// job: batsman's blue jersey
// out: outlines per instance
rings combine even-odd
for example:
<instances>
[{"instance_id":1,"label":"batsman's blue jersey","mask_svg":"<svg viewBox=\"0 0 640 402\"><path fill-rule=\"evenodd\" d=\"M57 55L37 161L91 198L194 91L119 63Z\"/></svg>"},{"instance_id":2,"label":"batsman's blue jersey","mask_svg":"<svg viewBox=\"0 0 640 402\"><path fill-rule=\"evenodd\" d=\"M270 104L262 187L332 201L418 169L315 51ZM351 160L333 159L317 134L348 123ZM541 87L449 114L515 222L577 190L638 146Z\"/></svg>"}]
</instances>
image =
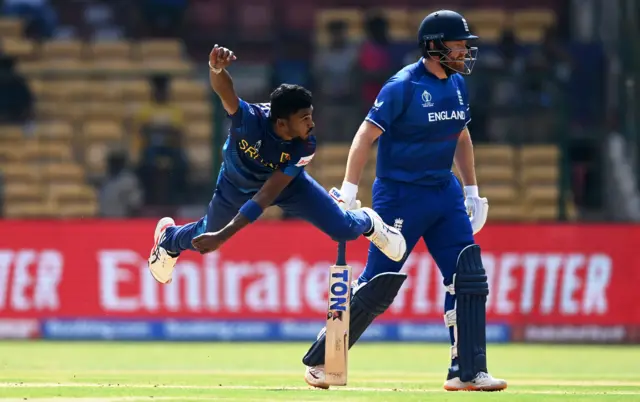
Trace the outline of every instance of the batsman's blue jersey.
<instances>
[{"instance_id":1,"label":"batsman's blue jersey","mask_svg":"<svg viewBox=\"0 0 640 402\"><path fill-rule=\"evenodd\" d=\"M421 59L416 63L406 66L387 81L380 92L366 119L380 128L384 132L379 138L377 164L377 176L396 181L427 185L442 183L450 179L453 160L459 134L471 120L467 91L464 79L460 74L455 74L446 79L441 79L428 72Z\"/></svg>"},{"instance_id":2,"label":"batsman's blue jersey","mask_svg":"<svg viewBox=\"0 0 640 402\"><path fill-rule=\"evenodd\" d=\"M231 183L240 190L246 192L254 192L261 188L274 171L281 170L291 176L297 176L312 159L314 155L316 146L315 136L311 135L305 140L300 139L284 140L277 136L272 128L272 124L269 118L271 106L267 103L251 104L241 100L236 114L230 116L231 125L227 139L223 147L223 162L220 173Z\"/></svg>"}]
</instances>

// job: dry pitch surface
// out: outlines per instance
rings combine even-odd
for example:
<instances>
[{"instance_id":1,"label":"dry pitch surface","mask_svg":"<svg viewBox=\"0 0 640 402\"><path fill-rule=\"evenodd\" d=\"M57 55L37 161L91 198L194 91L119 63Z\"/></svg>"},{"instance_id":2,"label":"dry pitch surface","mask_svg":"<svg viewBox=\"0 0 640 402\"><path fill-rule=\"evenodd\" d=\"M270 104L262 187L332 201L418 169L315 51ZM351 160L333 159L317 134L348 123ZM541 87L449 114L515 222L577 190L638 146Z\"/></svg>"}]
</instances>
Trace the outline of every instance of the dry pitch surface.
<instances>
[{"instance_id":1,"label":"dry pitch surface","mask_svg":"<svg viewBox=\"0 0 640 402\"><path fill-rule=\"evenodd\" d=\"M509 388L503 393L447 393L441 388L448 357L448 345L420 344L361 344L352 350L349 385L326 391L311 389L302 380L303 368L300 360L309 345L300 343L279 344L215 343L105 343L1 342L0 347L0 402L33 400L51 402L226 401L368 401L507 401L511 402L528 401L640 401L640 346L574 346L490 345L489 350L491 372L509 380Z\"/></svg>"}]
</instances>

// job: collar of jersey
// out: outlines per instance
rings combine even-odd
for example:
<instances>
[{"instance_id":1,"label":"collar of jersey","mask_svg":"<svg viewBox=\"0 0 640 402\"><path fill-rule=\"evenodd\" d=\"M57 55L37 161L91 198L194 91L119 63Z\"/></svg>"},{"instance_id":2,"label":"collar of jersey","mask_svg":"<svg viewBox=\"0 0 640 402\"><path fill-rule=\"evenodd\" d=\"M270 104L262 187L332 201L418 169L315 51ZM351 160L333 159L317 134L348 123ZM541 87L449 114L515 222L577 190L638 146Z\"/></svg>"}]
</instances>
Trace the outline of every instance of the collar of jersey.
<instances>
[{"instance_id":1,"label":"collar of jersey","mask_svg":"<svg viewBox=\"0 0 640 402\"><path fill-rule=\"evenodd\" d=\"M290 142L293 140L286 140L280 137L276 134L274 129L272 127L272 123L271 125L270 121L267 127L267 131L268 135L278 142L284 144L292 143Z\"/></svg>"},{"instance_id":2,"label":"collar of jersey","mask_svg":"<svg viewBox=\"0 0 640 402\"><path fill-rule=\"evenodd\" d=\"M416 64L416 68L419 74L423 74L424 75L435 79L439 81L444 81L448 80L449 77L443 79L438 77L429 71L426 67L423 62L425 57L421 57L419 61Z\"/></svg>"}]
</instances>

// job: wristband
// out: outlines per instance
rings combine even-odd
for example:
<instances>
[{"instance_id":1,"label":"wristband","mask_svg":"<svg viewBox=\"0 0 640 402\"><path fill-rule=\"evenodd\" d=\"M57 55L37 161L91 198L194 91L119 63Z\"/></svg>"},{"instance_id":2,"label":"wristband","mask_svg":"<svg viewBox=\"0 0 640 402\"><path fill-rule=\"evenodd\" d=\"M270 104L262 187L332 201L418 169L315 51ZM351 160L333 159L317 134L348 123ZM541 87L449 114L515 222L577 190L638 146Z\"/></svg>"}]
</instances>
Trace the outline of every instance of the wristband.
<instances>
[{"instance_id":1,"label":"wristband","mask_svg":"<svg viewBox=\"0 0 640 402\"><path fill-rule=\"evenodd\" d=\"M354 184L347 181L343 181L342 185L341 190L342 195L347 199L355 199L357 194L358 188L358 186Z\"/></svg>"},{"instance_id":2,"label":"wristband","mask_svg":"<svg viewBox=\"0 0 640 402\"><path fill-rule=\"evenodd\" d=\"M209 61L209 64L208 62L211 71L215 73L215 74L219 74L222 70L221 68L216 68L211 65L211 61Z\"/></svg>"},{"instance_id":3,"label":"wristband","mask_svg":"<svg viewBox=\"0 0 640 402\"><path fill-rule=\"evenodd\" d=\"M479 197L479 192L478 187L479 186L475 185L464 186L464 190L467 197Z\"/></svg>"},{"instance_id":4,"label":"wristband","mask_svg":"<svg viewBox=\"0 0 640 402\"><path fill-rule=\"evenodd\" d=\"M251 222L253 222L258 219L263 212L261 206L252 199L245 202L238 212L243 215Z\"/></svg>"}]
</instances>

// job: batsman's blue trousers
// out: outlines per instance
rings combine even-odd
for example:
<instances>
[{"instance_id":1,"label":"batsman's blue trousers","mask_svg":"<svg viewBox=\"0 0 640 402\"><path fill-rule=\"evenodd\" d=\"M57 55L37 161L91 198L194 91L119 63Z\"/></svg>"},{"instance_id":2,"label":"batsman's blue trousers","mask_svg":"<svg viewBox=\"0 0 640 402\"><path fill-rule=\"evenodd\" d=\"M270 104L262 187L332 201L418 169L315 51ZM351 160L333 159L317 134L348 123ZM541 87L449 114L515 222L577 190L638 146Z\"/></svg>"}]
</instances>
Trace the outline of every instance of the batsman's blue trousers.
<instances>
[{"instance_id":1,"label":"batsman's blue trousers","mask_svg":"<svg viewBox=\"0 0 640 402\"><path fill-rule=\"evenodd\" d=\"M285 189L273 203L292 216L307 221L336 241L349 241L357 238L371 229L373 224L369 216L360 210L344 212L329 195L325 189L321 186L307 173L303 170ZM227 179L223 174L219 174L216 189L208 207L206 215L199 220L182 226L171 227L167 229L165 238L161 244L168 252L179 253L185 250L194 250L191 242L193 238L205 232L215 232L226 226L236 215L243 204L254 196L257 191L248 192L240 190Z\"/></svg>"},{"instance_id":2,"label":"batsman's blue trousers","mask_svg":"<svg viewBox=\"0 0 640 402\"><path fill-rule=\"evenodd\" d=\"M416 243L422 238L442 273L444 286L451 284L456 268L458 255L467 246L474 243L472 228L465 208L463 191L457 179L453 175L446 183L430 186L418 185L377 178L373 186L373 208L386 223L393 224L399 218L402 223L401 231L405 238L407 246L407 252L403 261L395 262L388 258L374 246L369 248L367 264L360 278L360 282L366 281L383 272L399 272Z\"/></svg>"}]
</instances>

